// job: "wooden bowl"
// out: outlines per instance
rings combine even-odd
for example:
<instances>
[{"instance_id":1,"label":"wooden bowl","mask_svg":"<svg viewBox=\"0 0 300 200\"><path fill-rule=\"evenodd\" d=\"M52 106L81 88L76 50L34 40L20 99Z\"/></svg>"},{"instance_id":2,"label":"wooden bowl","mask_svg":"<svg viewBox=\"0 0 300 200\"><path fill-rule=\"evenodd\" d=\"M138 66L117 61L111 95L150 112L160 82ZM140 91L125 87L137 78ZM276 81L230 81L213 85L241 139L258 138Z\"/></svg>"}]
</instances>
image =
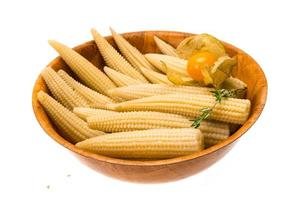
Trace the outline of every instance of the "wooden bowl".
<instances>
[{"instance_id":1,"label":"wooden bowl","mask_svg":"<svg viewBox=\"0 0 300 200\"><path fill-rule=\"evenodd\" d=\"M112 158L95 154L87 151L81 150L65 139L58 133L56 128L51 122L42 107L37 100L37 92L41 90L48 92L46 85L40 75L35 82L32 97L32 104L35 115L39 123L46 133L54 140L68 149L85 164L95 170L109 176L124 180L136 182L162 182L173 181L190 176L207 168L224 156L233 146L244 133L253 125L260 115L264 107L267 96L267 80L261 68L251 57L241 50L229 44L224 42L227 52L230 56L234 55L238 55L238 65L233 74L248 85L248 89L247 98L251 100L252 105L250 117L243 126L242 126L226 140L205 150L189 155L170 159L151 161L145 161L127 160ZM122 34L126 39L144 53L155 52L159 52L152 37L155 35L175 46L176 46L186 37L193 35L189 33L162 31L145 31L141 32L135 32ZM102 69L104 62L93 40L73 48L78 52L89 60L100 69ZM61 58L57 57L48 65L56 70L63 69L72 72ZM115 47L116 46L111 36L105 38Z\"/></svg>"}]
</instances>

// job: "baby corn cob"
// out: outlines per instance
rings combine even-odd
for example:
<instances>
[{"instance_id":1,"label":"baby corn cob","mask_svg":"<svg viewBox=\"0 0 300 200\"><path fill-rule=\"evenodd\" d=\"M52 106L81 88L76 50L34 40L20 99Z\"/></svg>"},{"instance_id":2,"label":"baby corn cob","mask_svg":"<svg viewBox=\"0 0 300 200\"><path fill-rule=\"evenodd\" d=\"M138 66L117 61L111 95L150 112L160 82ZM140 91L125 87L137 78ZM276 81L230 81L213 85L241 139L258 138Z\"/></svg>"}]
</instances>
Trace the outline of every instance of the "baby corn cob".
<instances>
[{"instance_id":1,"label":"baby corn cob","mask_svg":"<svg viewBox=\"0 0 300 200\"><path fill-rule=\"evenodd\" d=\"M177 53L176 54L176 49L169 44L159 38L155 36L154 35L154 40L160 51L164 54L175 57L179 57Z\"/></svg>"},{"instance_id":2,"label":"baby corn cob","mask_svg":"<svg viewBox=\"0 0 300 200\"><path fill-rule=\"evenodd\" d=\"M66 107L71 110L75 107L82 106L88 106L88 102L79 94L70 87L53 69L49 67L46 67L41 73L41 74L52 94L55 98L56 99Z\"/></svg>"},{"instance_id":3,"label":"baby corn cob","mask_svg":"<svg viewBox=\"0 0 300 200\"><path fill-rule=\"evenodd\" d=\"M118 132L127 131L142 130L160 128L190 128L192 123L188 118L183 116L174 114L157 112L147 111L118 112L96 109L93 110L89 108L80 110L78 110L81 116L85 115L84 116L87 120L89 127L106 132ZM229 128L229 124L224 123L220 122L210 121L202 121L200 128L201 132L209 139L213 139L221 141L227 138L230 133Z\"/></svg>"},{"instance_id":4,"label":"baby corn cob","mask_svg":"<svg viewBox=\"0 0 300 200\"><path fill-rule=\"evenodd\" d=\"M113 38L121 52L124 56L130 63L130 64L138 70L140 71L140 67L144 67L149 69L156 70L156 68L151 65L144 56L137 48L133 46L125 39L120 35L115 32L112 28L110 28Z\"/></svg>"},{"instance_id":5,"label":"baby corn cob","mask_svg":"<svg viewBox=\"0 0 300 200\"><path fill-rule=\"evenodd\" d=\"M89 127L107 132L118 132L125 131L142 130L160 128L187 128L191 127L192 122L185 117L178 115L174 114L157 112L145 111L146 112L140 111L132 112L119 112L121 113L116 112L112 114L106 115L92 115L89 117L87 117L87 120Z\"/></svg>"},{"instance_id":6,"label":"baby corn cob","mask_svg":"<svg viewBox=\"0 0 300 200\"><path fill-rule=\"evenodd\" d=\"M111 103L114 101L108 97L97 92L83 85L75 80L64 71L63 70L59 70L58 73L59 76L72 88L77 92L83 96L88 102L91 107L103 108L103 105L106 103Z\"/></svg>"},{"instance_id":7,"label":"baby corn cob","mask_svg":"<svg viewBox=\"0 0 300 200\"><path fill-rule=\"evenodd\" d=\"M104 38L94 29L92 29L91 32L99 50L105 61L108 66L127 75L132 77L133 78L140 80L143 82L148 82L143 75L139 72L124 59L111 45L107 42L105 38Z\"/></svg>"},{"instance_id":8,"label":"baby corn cob","mask_svg":"<svg viewBox=\"0 0 300 200\"><path fill-rule=\"evenodd\" d=\"M198 117L201 113L201 109L214 107L210 116L209 117L210 119L217 120L225 122L239 124L243 124L247 120L250 110L250 101L245 99L237 99L229 98L215 105L215 99L212 95L189 94L185 94L175 93L173 94L169 94L153 96L119 103L117 104L108 104L107 107L114 110L121 111L155 111L173 113L187 116L193 118Z\"/></svg>"},{"instance_id":9,"label":"baby corn cob","mask_svg":"<svg viewBox=\"0 0 300 200\"><path fill-rule=\"evenodd\" d=\"M205 87L182 86L175 85L155 84L154 84L142 84L138 85L133 85L122 87L112 89L107 92L112 96L114 96L127 100L137 99L152 96L165 94L176 93L198 94L211 95L212 95L209 88Z\"/></svg>"},{"instance_id":10,"label":"baby corn cob","mask_svg":"<svg viewBox=\"0 0 300 200\"><path fill-rule=\"evenodd\" d=\"M173 72L175 72L180 75L189 77L189 75L186 68L187 66L187 61L183 59L176 57L161 54L149 53L147 54L145 54L145 56L150 63L160 70L165 73L167 73L167 70L169 70Z\"/></svg>"},{"instance_id":11,"label":"baby corn cob","mask_svg":"<svg viewBox=\"0 0 300 200\"><path fill-rule=\"evenodd\" d=\"M118 112L100 109L87 108L83 107L77 107L72 110L77 116L85 120L89 119L89 126L102 131L113 132L130 131L137 130L141 130L153 128L187 128L191 127L191 121L187 118L183 116L174 114L163 113L147 111L127 112ZM206 120L201 123L200 129L204 136L204 142L207 147L211 146L224 140L228 138L230 134L229 124L220 122ZM134 120L137 116L139 116L138 120Z\"/></svg>"},{"instance_id":12,"label":"baby corn cob","mask_svg":"<svg viewBox=\"0 0 300 200\"><path fill-rule=\"evenodd\" d=\"M38 100L44 108L46 111L48 115L56 125L63 133L62 133L64 137L74 143L79 142L86 139L104 134L102 131L93 130L88 127L86 122L85 122L79 118L73 113L59 103L54 99L44 92L40 91L37 95Z\"/></svg>"},{"instance_id":13,"label":"baby corn cob","mask_svg":"<svg viewBox=\"0 0 300 200\"><path fill-rule=\"evenodd\" d=\"M108 67L104 67L104 70L107 75L118 87L123 86L134 85L143 83L145 83L137 79L135 79L131 77L114 70Z\"/></svg>"},{"instance_id":14,"label":"baby corn cob","mask_svg":"<svg viewBox=\"0 0 300 200\"><path fill-rule=\"evenodd\" d=\"M91 108L83 107L77 107L73 109L73 114L74 112L77 116L86 121L87 118L94 115L109 115L118 113L118 112L107 110Z\"/></svg>"},{"instance_id":15,"label":"baby corn cob","mask_svg":"<svg viewBox=\"0 0 300 200\"><path fill-rule=\"evenodd\" d=\"M222 123L214 121L207 121L207 120L201 122L200 129L202 132L204 136L205 140L205 147L209 147L225 140L230 136L230 128L229 124L226 123Z\"/></svg>"},{"instance_id":16,"label":"baby corn cob","mask_svg":"<svg viewBox=\"0 0 300 200\"><path fill-rule=\"evenodd\" d=\"M203 134L205 138L205 147L207 148L217 144L227 139L230 136L221 135L217 135L213 133L203 133Z\"/></svg>"},{"instance_id":17,"label":"baby corn cob","mask_svg":"<svg viewBox=\"0 0 300 200\"><path fill-rule=\"evenodd\" d=\"M162 74L158 72L142 67L140 68L144 76L152 83L160 83L162 84L175 85L170 81L169 80L165 74Z\"/></svg>"},{"instance_id":18,"label":"baby corn cob","mask_svg":"<svg viewBox=\"0 0 300 200\"><path fill-rule=\"evenodd\" d=\"M106 94L106 91L115 87L115 86L111 80L100 70L86 59L78 53L76 52L72 49L62 44L52 40L48 42L60 55L69 66L76 74L80 79L82 81L88 86L98 92Z\"/></svg>"},{"instance_id":19,"label":"baby corn cob","mask_svg":"<svg viewBox=\"0 0 300 200\"><path fill-rule=\"evenodd\" d=\"M77 143L76 146L82 149L86 150L106 156L118 158L141 158L158 159L171 158L186 155L200 151L204 148L203 135L199 129L187 128L182 129L153 129L140 131L124 132L114 133L96 137Z\"/></svg>"}]
</instances>

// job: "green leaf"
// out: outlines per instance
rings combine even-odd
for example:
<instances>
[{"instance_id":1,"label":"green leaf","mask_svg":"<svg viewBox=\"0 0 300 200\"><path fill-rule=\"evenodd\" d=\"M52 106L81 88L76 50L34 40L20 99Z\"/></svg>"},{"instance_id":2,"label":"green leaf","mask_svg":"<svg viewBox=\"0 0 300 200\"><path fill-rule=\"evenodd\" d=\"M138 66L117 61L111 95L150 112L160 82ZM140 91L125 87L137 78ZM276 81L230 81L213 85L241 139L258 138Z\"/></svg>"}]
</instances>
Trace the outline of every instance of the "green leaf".
<instances>
[{"instance_id":1,"label":"green leaf","mask_svg":"<svg viewBox=\"0 0 300 200\"><path fill-rule=\"evenodd\" d=\"M211 92L215 98L216 103L210 108L204 108L200 110L201 114L200 116L193 120L192 120L193 122L191 126L191 127L198 128L201 124L202 121L208 118L211 114L215 106L219 103L221 103L222 100L225 99L232 97L236 97L243 89L234 89L230 90L224 89L214 89L216 90L212 90Z\"/></svg>"},{"instance_id":2,"label":"green leaf","mask_svg":"<svg viewBox=\"0 0 300 200\"><path fill-rule=\"evenodd\" d=\"M198 128L201 124L201 122L209 117L212 111L212 108L204 108L200 110L201 114L199 117L194 120L192 121L194 121L191 126L191 127Z\"/></svg>"}]
</instances>

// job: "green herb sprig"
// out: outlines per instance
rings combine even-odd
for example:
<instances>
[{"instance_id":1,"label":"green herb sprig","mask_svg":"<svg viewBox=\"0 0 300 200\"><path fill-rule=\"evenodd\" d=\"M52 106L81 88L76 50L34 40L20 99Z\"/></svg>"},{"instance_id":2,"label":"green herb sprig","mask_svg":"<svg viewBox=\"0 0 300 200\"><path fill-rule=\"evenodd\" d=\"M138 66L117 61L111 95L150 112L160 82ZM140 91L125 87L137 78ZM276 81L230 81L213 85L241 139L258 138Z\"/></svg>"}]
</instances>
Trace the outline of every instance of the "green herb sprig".
<instances>
[{"instance_id":1,"label":"green herb sprig","mask_svg":"<svg viewBox=\"0 0 300 200\"><path fill-rule=\"evenodd\" d=\"M241 93L245 90L243 89L230 89L232 90L224 89L215 89L211 91L210 91L213 95L215 97L215 101L216 101L212 107L210 108L203 108L199 110L201 113L201 115L195 119L194 119L192 124L191 127L198 128L201 124L202 121L208 118L211 114L216 105L222 102L222 100L229 98L239 96L237 95Z\"/></svg>"}]
</instances>

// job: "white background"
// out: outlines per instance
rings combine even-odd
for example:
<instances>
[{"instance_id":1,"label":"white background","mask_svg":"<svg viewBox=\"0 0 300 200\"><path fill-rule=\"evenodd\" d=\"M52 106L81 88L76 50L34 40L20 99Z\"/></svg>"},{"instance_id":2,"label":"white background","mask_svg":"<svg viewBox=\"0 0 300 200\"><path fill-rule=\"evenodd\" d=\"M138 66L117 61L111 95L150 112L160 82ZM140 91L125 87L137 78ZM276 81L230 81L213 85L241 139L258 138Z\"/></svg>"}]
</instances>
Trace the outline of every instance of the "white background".
<instances>
[{"instance_id":1,"label":"white background","mask_svg":"<svg viewBox=\"0 0 300 200\"><path fill-rule=\"evenodd\" d=\"M0 158L0 199L53 199L57 198L88 199L177 199L271 199L299 199L300 172L299 155L300 137L299 124L300 34L299 27L300 11L296 1L214 1L210 0L202 1L136 1L83 1L79 4L72 1L12 1L0 2L0 70L1 104L0 115L1 119ZM208 32L243 49L255 58L265 71L269 85L268 101L262 116L225 158L204 172L183 180L171 183L149 185L128 183L109 178L93 171L80 163L65 149L57 144L46 135L37 123L31 108L31 93L35 79L46 64L57 55L47 43L47 39L55 39L70 46L74 46L91 39L90 28L95 27L104 35L109 35L109 26L113 27L119 32L125 32L141 30L172 30L196 33Z\"/></svg>"}]
</instances>

